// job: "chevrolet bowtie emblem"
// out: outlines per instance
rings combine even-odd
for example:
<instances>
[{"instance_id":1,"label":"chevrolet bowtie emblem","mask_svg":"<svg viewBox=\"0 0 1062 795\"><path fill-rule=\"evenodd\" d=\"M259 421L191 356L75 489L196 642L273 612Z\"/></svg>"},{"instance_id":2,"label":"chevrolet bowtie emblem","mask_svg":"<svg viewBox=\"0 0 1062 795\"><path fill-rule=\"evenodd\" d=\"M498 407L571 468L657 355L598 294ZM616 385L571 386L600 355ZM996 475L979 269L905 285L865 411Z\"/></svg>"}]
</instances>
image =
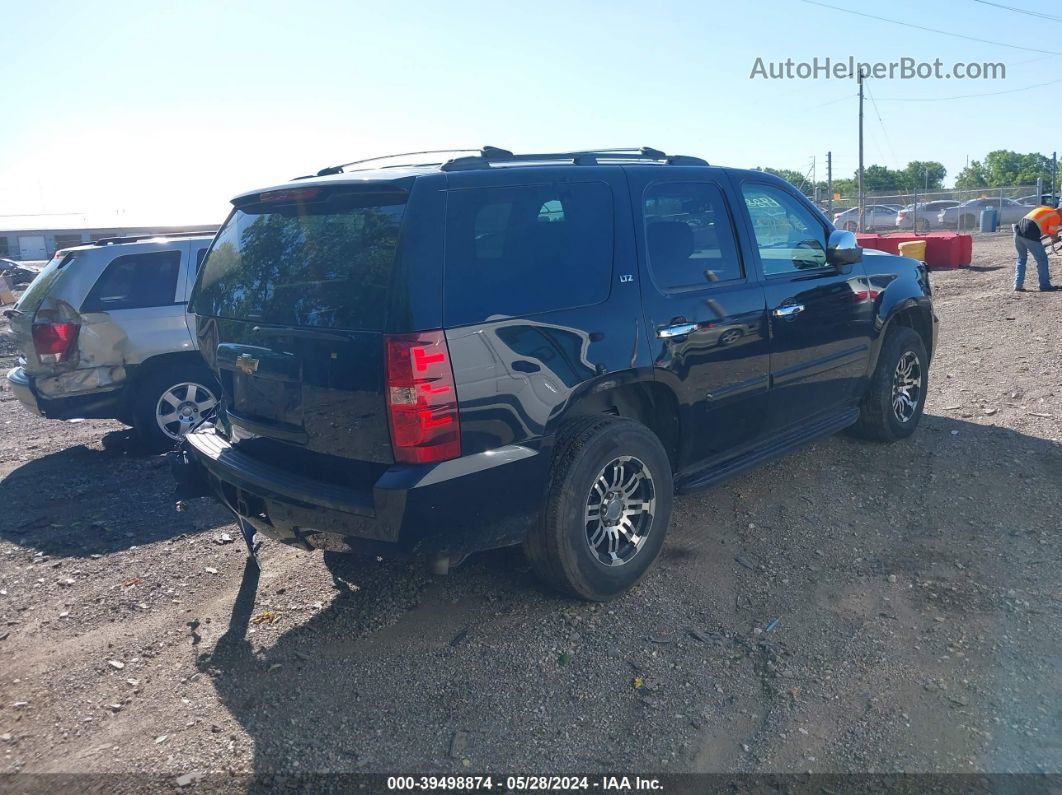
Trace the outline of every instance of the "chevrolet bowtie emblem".
<instances>
[{"instance_id":1,"label":"chevrolet bowtie emblem","mask_svg":"<svg viewBox=\"0 0 1062 795\"><path fill-rule=\"evenodd\" d=\"M253 374L257 371L259 364L259 360L248 354L240 354L236 359L235 364L236 368L242 372L249 375Z\"/></svg>"}]
</instances>

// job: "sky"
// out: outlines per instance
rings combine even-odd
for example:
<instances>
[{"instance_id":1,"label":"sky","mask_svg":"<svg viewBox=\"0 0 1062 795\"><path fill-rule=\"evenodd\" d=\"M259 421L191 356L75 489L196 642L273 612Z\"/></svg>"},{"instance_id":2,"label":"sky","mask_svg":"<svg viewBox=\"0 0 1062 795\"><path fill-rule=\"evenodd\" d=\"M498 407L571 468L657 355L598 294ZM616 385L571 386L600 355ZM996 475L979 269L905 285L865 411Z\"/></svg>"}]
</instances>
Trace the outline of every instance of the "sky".
<instances>
[{"instance_id":1,"label":"sky","mask_svg":"<svg viewBox=\"0 0 1062 795\"><path fill-rule=\"evenodd\" d=\"M1061 77L1057 57L1003 45L1062 52L1062 6L1028 0L999 0L1002 4L1059 16L1059 20L1028 16L975 0L898 0L870 5L852 0L822 0L830 5L998 42L990 44L943 36L796 0L759 0L755 3L577 0L568 3L405 0L401 2L168 2L101 0L97 3L0 0L6 35L0 49L0 216L40 214L41 225L220 223L232 195L360 157L414 150L494 145L523 152L647 145L736 167L783 167L824 176L826 152L832 150L835 176L852 176L858 161L856 84L851 80L750 80L755 60L898 60L1006 63L1006 80L867 80L865 161L897 168L914 159L942 161L949 185L964 165L994 149L1046 152L1062 148L1059 85L966 100L947 97L1011 90Z\"/></svg>"}]
</instances>

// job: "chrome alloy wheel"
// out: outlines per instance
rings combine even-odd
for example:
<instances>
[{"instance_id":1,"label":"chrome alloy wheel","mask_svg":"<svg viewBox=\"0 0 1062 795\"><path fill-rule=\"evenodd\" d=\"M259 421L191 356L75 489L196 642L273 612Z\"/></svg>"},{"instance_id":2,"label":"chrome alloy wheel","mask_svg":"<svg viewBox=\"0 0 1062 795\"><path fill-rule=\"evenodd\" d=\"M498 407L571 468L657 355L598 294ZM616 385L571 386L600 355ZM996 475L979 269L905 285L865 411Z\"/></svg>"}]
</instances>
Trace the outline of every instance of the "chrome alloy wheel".
<instances>
[{"instance_id":1,"label":"chrome alloy wheel","mask_svg":"<svg viewBox=\"0 0 1062 795\"><path fill-rule=\"evenodd\" d=\"M914 416L920 400L922 391L922 380L921 367L917 355L912 351L908 350L901 356L894 373L892 392L892 406L895 417L900 423L905 423L911 420Z\"/></svg>"},{"instance_id":2,"label":"chrome alloy wheel","mask_svg":"<svg viewBox=\"0 0 1062 795\"><path fill-rule=\"evenodd\" d=\"M164 392L157 403L156 412L156 422L164 434L172 439L179 439L183 436L202 419L202 415L216 405L217 401L212 392L201 384L185 382L174 385Z\"/></svg>"},{"instance_id":3,"label":"chrome alloy wheel","mask_svg":"<svg viewBox=\"0 0 1062 795\"><path fill-rule=\"evenodd\" d=\"M601 470L592 487L586 503L585 518L586 539L592 554L605 566L619 566L629 562L639 552L652 529L656 502L656 495L652 474L642 461L632 456L621 456L611 461Z\"/></svg>"}]
</instances>

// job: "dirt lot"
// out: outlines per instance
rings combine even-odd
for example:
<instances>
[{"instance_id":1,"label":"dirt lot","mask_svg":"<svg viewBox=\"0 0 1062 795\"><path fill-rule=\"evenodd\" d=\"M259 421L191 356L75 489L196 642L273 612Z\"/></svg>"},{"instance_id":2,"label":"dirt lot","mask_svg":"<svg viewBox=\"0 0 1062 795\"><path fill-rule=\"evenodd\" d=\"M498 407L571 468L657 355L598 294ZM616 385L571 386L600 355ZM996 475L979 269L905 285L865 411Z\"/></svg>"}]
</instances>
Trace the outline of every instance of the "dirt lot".
<instances>
[{"instance_id":1,"label":"dirt lot","mask_svg":"<svg viewBox=\"0 0 1062 795\"><path fill-rule=\"evenodd\" d=\"M241 543L220 543L223 532L239 536L225 515L201 501L176 514L164 459L124 453L120 426L106 422L52 422L34 418L0 387L0 771L155 771L177 776L195 771L579 772L606 771L1062 771L1062 516L1062 294L1012 293L1008 238L979 239L973 269L933 275L942 331L925 421L911 441L880 447L841 436L823 441L714 490L678 499L671 535L655 570L628 596L602 607L574 602L542 591L515 550L479 555L445 577L386 561L342 559L267 545L261 577L248 573ZM0 368L15 362L10 340L0 337Z\"/></svg>"}]
</instances>

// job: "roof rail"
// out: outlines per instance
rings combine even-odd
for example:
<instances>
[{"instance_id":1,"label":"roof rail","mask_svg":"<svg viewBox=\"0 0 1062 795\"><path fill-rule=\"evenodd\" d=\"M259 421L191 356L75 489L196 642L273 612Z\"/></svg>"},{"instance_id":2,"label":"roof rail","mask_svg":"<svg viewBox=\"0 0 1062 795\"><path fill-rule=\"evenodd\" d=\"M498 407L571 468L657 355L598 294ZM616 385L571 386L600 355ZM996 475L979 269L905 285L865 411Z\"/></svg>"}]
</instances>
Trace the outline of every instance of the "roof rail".
<instances>
[{"instance_id":1,"label":"roof rail","mask_svg":"<svg viewBox=\"0 0 1062 795\"><path fill-rule=\"evenodd\" d=\"M708 162L698 157L679 155L670 156L659 150L649 147L639 147L587 150L552 153L527 153L515 154L510 151L493 147L485 147L476 155L456 158L446 162L440 167L444 171L453 171L483 168L489 168L493 164L569 161L575 165L596 165L602 162L660 162L670 165L709 166Z\"/></svg>"},{"instance_id":2,"label":"roof rail","mask_svg":"<svg viewBox=\"0 0 1062 795\"><path fill-rule=\"evenodd\" d=\"M117 244L130 243L159 238L171 238L201 236L214 236L217 231L206 230L201 231L176 232L107 237L91 241L91 245L102 246Z\"/></svg>"},{"instance_id":3,"label":"roof rail","mask_svg":"<svg viewBox=\"0 0 1062 795\"><path fill-rule=\"evenodd\" d=\"M354 161L320 169L316 174L295 178L300 179L315 176L325 176L342 173L350 166L409 156L431 154L447 154L482 151L478 149L443 149L441 150L427 150L378 156ZM493 147L484 147L485 150Z\"/></svg>"},{"instance_id":4,"label":"roof rail","mask_svg":"<svg viewBox=\"0 0 1062 795\"><path fill-rule=\"evenodd\" d=\"M441 165L442 170L447 171L489 167L493 163L570 161L576 165L596 165L603 159L610 162L627 161L661 162L671 165L708 166L708 162L698 157L679 155L668 156L662 151L649 147L628 147L553 153L515 154L509 150L491 146L484 146L478 149L455 149L427 150L378 156L322 168L314 174L295 177L296 180L339 174L349 170L364 170L348 168L390 159L420 155L475 153L471 155L435 162L413 164L418 166ZM398 164L379 168L391 168L410 164Z\"/></svg>"}]
</instances>

